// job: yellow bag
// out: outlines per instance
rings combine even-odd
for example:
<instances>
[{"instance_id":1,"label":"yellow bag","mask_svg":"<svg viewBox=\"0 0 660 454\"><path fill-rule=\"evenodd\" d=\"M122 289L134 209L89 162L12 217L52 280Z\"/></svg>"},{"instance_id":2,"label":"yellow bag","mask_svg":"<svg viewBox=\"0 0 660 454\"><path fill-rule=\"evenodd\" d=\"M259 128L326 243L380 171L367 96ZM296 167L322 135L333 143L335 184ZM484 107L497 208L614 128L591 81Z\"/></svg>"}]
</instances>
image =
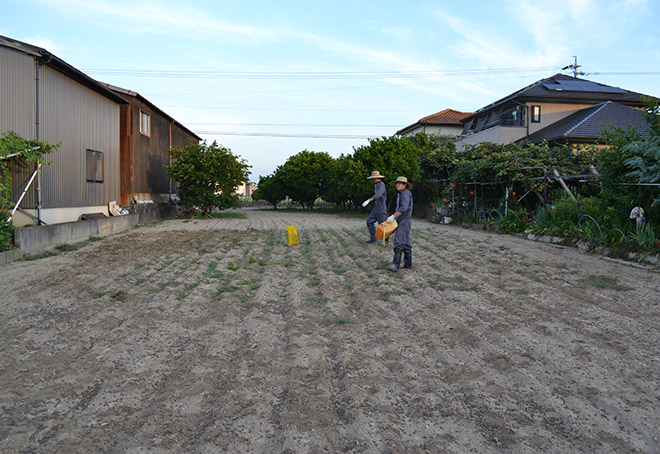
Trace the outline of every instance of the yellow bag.
<instances>
[{"instance_id":1,"label":"yellow bag","mask_svg":"<svg viewBox=\"0 0 660 454\"><path fill-rule=\"evenodd\" d=\"M286 228L287 232L288 246L297 245L299 244L297 228L297 226L287 226Z\"/></svg>"},{"instance_id":2,"label":"yellow bag","mask_svg":"<svg viewBox=\"0 0 660 454\"><path fill-rule=\"evenodd\" d=\"M377 229L375 234L375 238L383 240L383 245L385 244L385 240L394 233L398 226L398 225L395 219L392 223L384 222L379 225Z\"/></svg>"}]
</instances>

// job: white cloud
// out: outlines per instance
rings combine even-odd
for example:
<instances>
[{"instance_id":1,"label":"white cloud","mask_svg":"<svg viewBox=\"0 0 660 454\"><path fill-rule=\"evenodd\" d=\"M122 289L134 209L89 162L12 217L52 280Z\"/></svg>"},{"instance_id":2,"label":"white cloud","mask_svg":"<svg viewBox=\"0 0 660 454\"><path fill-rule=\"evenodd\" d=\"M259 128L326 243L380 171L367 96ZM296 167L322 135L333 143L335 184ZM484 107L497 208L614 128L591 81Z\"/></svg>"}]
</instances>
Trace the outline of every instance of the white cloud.
<instances>
[{"instance_id":1,"label":"white cloud","mask_svg":"<svg viewBox=\"0 0 660 454\"><path fill-rule=\"evenodd\" d=\"M278 40L276 31L253 26L234 24L211 17L203 12L176 2L151 1L135 2L110 2L102 0L62 0L57 3L58 9L65 9L74 14L94 13L98 17L102 17L108 20L120 20L124 23L130 23L134 25L125 28L127 32L138 33L156 33L184 35L190 38L204 38L210 35L222 35L223 39L238 40L244 43L251 43Z\"/></svg>"}]
</instances>

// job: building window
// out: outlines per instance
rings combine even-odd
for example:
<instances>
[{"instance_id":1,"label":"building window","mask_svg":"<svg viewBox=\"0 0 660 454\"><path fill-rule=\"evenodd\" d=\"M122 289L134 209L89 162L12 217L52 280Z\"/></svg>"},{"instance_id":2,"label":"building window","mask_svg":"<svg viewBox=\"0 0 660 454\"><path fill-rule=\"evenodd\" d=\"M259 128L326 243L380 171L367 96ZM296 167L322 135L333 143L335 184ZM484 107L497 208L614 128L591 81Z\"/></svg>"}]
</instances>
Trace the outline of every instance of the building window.
<instances>
[{"instance_id":1,"label":"building window","mask_svg":"<svg viewBox=\"0 0 660 454\"><path fill-rule=\"evenodd\" d=\"M103 152L91 150L88 149L86 152L86 178L88 182L95 182L102 183L104 178L104 165Z\"/></svg>"},{"instance_id":2,"label":"building window","mask_svg":"<svg viewBox=\"0 0 660 454\"><path fill-rule=\"evenodd\" d=\"M518 106L511 109L505 111L501 115L501 126L525 126L524 111L524 107Z\"/></svg>"},{"instance_id":3,"label":"building window","mask_svg":"<svg viewBox=\"0 0 660 454\"><path fill-rule=\"evenodd\" d=\"M541 106L537 105L533 105L532 107L531 105L532 110L531 121L534 123L540 123L541 111Z\"/></svg>"},{"instance_id":4,"label":"building window","mask_svg":"<svg viewBox=\"0 0 660 454\"><path fill-rule=\"evenodd\" d=\"M150 115L143 111L140 111L140 133L147 136L150 136Z\"/></svg>"}]
</instances>

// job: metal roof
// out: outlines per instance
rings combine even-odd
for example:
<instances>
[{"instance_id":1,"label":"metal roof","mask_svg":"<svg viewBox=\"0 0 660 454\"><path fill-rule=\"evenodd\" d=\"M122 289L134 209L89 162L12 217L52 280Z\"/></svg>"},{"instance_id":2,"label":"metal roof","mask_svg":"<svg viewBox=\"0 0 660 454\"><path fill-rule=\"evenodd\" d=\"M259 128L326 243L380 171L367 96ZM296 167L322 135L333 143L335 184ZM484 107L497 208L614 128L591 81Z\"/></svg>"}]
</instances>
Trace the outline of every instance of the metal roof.
<instances>
[{"instance_id":1,"label":"metal roof","mask_svg":"<svg viewBox=\"0 0 660 454\"><path fill-rule=\"evenodd\" d=\"M153 109L157 111L164 117L168 119L172 122L178 124L182 128L195 137L199 140L203 140L203 139L172 117L165 112L157 106L141 95L137 92L133 91L106 83L102 83L102 85L114 92L115 92L121 95L135 98L148 105Z\"/></svg>"},{"instance_id":2,"label":"metal roof","mask_svg":"<svg viewBox=\"0 0 660 454\"><path fill-rule=\"evenodd\" d=\"M636 107L642 107L642 99L643 94L604 84L559 73L547 78L538 81L484 107L463 119L463 123L483 114L487 111L500 107L508 103L521 103L533 101L544 102L597 104L606 101L613 101L620 104Z\"/></svg>"}]
</instances>

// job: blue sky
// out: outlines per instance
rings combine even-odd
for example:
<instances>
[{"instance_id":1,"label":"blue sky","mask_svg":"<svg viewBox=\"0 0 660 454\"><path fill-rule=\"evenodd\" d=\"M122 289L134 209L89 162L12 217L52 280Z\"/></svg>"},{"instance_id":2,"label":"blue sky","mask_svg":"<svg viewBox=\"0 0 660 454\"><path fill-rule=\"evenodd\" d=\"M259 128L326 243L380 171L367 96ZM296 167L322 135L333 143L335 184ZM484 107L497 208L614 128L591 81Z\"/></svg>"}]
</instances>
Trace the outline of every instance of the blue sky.
<instances>
[{"instance_id":1,"label":"blue sky","mask_svg":"<svg viewBox=\"0 0 660 454\"><path fill-rule=\"evenodd\" d=\"M449 108L464 111L475 110L537 80L559 72L577 56L588 79L660 97L660 2L652 0L449 1L345 1L319 2L285 1L220 1L26 0L1 0L0 34L43 47L95 79L136 91L208 141L216 140L252 164L252 180L270 173L288 157L303 150L326 151L336 157L368 142L365 138L387 136L425 116Z\"/></svg>"}]
</instances>

